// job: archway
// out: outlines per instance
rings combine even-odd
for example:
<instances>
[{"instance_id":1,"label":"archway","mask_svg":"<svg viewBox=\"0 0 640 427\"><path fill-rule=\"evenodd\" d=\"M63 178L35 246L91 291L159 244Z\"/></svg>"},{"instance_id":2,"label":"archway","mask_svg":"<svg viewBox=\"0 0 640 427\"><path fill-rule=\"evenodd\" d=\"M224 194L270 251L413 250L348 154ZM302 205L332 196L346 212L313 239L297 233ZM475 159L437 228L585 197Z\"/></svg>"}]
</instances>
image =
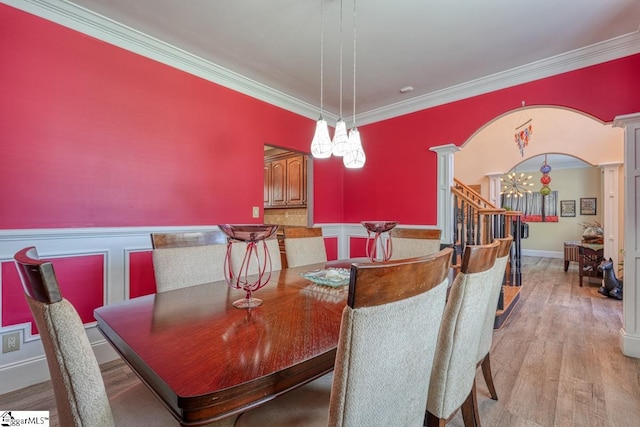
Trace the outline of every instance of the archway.
<instances>
[{"instance_id":1,"label":"archway","mask_svg":"<svg viewBox=\"0 0 640 427\"><path fill-rule=\"evenodd\" d=\"M519 166L528 160L548 153L570 155L598 168L595 173L601 175L599 188L591 190L598 195L566 189L560 198L579 200L584 197L596 197L599 201L599 218L605 229L605 254L617 261L623 238L622 229L618 224L622 224L623 202L622 174L622 167L624 156L624 131L585 114L565 107L538 106L517 109L496 118L484 125L469 138L454 155L455 164L454 175L466 184L479 186L482 195L496 206L500 206L500 183L499 178L517 166L519 171L525 171ZM521 124L530 120L533 131L528 144L521 150L514 140L516 129ZM577 222L592 220L591 217L578 217L572 221L565 217L562 226L575 228ZM549 256L550 252L542 251L538 253ZM536 172L539 166L526 172ZM557 256L562 252L558 249Z\"/></svg>"}]
</instances>

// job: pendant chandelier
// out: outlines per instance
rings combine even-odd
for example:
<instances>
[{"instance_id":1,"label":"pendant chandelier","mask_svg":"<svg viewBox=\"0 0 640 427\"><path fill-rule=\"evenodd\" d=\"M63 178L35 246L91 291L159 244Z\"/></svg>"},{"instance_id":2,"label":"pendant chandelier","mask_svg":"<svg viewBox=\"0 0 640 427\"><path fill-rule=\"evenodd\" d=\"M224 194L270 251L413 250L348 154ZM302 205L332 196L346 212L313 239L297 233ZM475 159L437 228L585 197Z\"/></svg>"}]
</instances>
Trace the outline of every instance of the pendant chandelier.
<instances>
[{"instance_id":1,"label":"pendant chandelier","mask_svg":"<svg viewBox=\"0 0 640 427\"><path fill-rule=\"evenodd\" d=\"M359 132L356 126L356 0L353 0L353 84L353 126L349 133L347 147L342 160L346 168L362 168L367 160L362 146Z\"/></svg>"},{"instance_id":2,"label":"pendant chandelier","mask_svg":"<svg viewBox=\"0 0 640 427\"><path fill-rule=\"evenodd\" d=\"M530 175L526 177L524 173L520 173L519 175L515 172L508 174L506 179L500 178L500 180L503 184L502 190L500 193L501 195L505 195L506 198L516 197L523 197L527 193L533 193L528 187L534 186L534 183L528 181L533 177Z\"/></svg>"},{"instance_id":3,"label":"pendant chandelier","mask_svg":"<svg viewBox=\"0 0 640 427\"><path fill-rule=\"evenodd\" d=\"M311 145L311 152L314 158L327 158L331 156L332 150L332 145L328 130L328 125L326 121L323 117L323 108L324 62L324 35L323 31L324 25L324 2L321 0L321 21L320 50L320 116L316 124L316 130Z\"/></svg>"},{"instance_id":4,"label":"pendant chandelier","mask_svg":"<svg viewBox=\"0 0 640 427\"><path fill-rule=\"evenodd\" d=\"M348 137L346 125L342 115L343 111L342 109L343 91L343 4L342 0L340 2L340 53L339 90L339 105L340 111L339 118L336 124L332 149L332 154L338 157L342 157L348 149Z\"/></svg>"},{"instance_id":5,"label":"pendant chandelier","mask_svg":"<svg viewBox=\"0 0 640 427\"><path fill-rule=\"evenodd\" d=\"M343 164L348 168L361 168L365 165L366 157L361 143L359 131L356 126L356 6L356 0L353 3L353 126L347 135L346 124L342 117L342 91L343 85L342 70L343 56L342 45L343 13L342 0L340 2L340 116L337 122L333 141L329 138L328 126L323 117L323 101L324 71L323 67L324 41L324 35L323 0L321 0L321 66L320 76L321 80L320 111L320 117L317 122L316 129L311 146L311 152L314 158L327 158L332 155L343 158Z\"/></svg>"}]
</instances>

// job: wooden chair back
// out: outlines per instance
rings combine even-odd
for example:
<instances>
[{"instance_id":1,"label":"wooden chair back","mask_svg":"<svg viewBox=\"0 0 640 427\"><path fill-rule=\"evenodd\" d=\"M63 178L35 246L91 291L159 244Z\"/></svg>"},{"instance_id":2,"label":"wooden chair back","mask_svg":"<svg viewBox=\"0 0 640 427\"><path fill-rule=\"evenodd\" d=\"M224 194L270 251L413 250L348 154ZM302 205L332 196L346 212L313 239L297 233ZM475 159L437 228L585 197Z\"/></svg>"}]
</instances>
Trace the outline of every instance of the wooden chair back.
<instances>
[{"instance_id":1,"label":"wooden chair back","mask_svg":"<svg viewBox=\"0 0 640 427\"><path fill-rule=\"evenodd\" d=\"M295 227L290 226L286 227L283 227L283 230L285 238L301 238L318 237L322 237L322 228L318 227Z\"/></svg>"},{"instance_id":2,"label":"wooden chair back","mask_svg":"<svg viewBox=\"0 0 640 427\"><path fill-rule=\"evenodd\" d=\"M583 277L592 277L601 278L603 274L596 269L603 259L604 261L603 253L603 249L593 249L582 244L578 246L579 256L579 286L583 286Z\"/></svg>"},{"instance_id":3,"label":"wooden chair back","mask_svg":"<svg viewBox=\"0 0 640 427\"><path fill-rule=\"evenodd\" d=\"M152 245L153 249L162 248L168 248L187 247L220 244L227 244L227 237L223 232L218 230L218 231L189 232L175 233L152 233L151 236Z\"/></svg>"}]
</instances>

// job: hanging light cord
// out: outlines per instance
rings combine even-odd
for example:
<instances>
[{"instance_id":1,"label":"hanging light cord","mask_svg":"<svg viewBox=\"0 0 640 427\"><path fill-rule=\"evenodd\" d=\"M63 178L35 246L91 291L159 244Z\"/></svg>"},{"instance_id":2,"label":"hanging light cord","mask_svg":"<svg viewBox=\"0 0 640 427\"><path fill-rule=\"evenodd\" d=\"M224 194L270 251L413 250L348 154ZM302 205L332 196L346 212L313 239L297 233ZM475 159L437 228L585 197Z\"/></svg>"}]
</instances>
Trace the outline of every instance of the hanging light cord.
<instances>
[{"instance_id":1,"label":"hanging light cord","mask_svg":"<svg viewBox=\"0 0 640 427\"><path fill-rule=\"evenodd\" d=\"M323 55L324 47L324 35L323 31L324 25L324 2L325 1L321 0L321 49L320 72L320 78L321 82L320 87L320 118L323 119L323 86L324 64L324 53Z\"/></svg>"},{"instance_id":2,"label":"hanging light cord","mask_svg":"<svg viewBox=\"0 0 640 427\"><path fill-rule=\"evenodd\" d=\"M356 128L356 0L354 0L353 5L354 9L353 10L353 127Z\"/></svg>"},{"instance_id":3,"label":"hanging light cord","mask_svg":"<svg viewBox=\"0 0 640 427\"><path fill-rule=\"evenodd\" d=\"M340 102L339 108L340 112L340 119L342 119L342 115L343 111L342 110L343 88L343 0L340 0L340 81L339 86L340 94L340 98L339 102Z\"/></svg>"}]
</instances>

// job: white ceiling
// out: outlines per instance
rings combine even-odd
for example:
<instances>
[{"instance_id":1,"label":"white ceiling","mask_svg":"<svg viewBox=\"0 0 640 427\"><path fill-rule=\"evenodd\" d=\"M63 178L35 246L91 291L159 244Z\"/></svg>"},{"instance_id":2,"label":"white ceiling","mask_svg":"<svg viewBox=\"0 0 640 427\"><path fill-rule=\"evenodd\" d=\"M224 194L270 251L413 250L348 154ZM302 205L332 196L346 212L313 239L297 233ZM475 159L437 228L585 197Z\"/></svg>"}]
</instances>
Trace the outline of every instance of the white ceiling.
<instances>
[{"instance_id":1,"label":"white ceiling","mask_svg":"<svg viewBox=\"0 0 640 427\"><path fill-rule=\"evenodd\" d=\"M640 0L543 0L529 1L497 0L469 1L435 0L359 0L356 8L357 50L357 124L367 123L640 52ZM134 0L0 0L9 4L158 60L309 117L318 118L320 99L320 0L235 0ZM340 0L324 0L324 107L333 119L340 113L339 30ZM343 65L343 117L352 116L353 53L352 26L354 0L344 0ZM400 93L400 89L407 86L415 88L411 93Z\"/></svg>"}]
</instances>

